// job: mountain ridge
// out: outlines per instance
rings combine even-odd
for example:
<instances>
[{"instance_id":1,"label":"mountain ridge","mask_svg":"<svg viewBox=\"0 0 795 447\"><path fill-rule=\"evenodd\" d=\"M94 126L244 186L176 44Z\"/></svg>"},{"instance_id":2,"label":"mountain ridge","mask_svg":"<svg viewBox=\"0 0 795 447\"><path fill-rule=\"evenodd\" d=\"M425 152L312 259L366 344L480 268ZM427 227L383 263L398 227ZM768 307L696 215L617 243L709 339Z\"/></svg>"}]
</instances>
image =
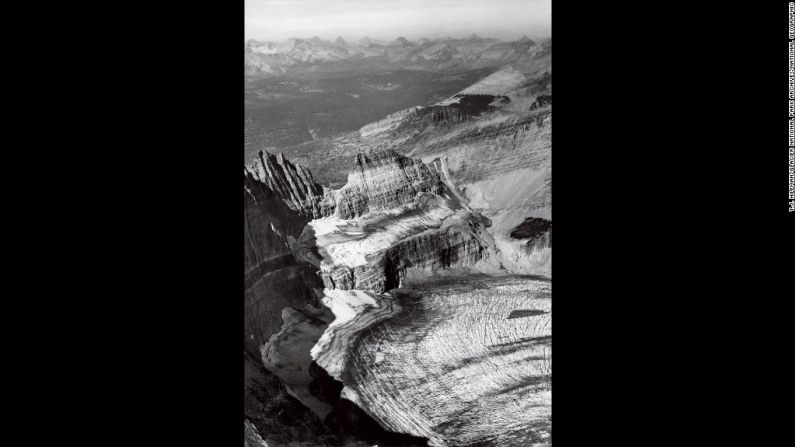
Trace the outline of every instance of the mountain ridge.
<instances>
[{"instance_id":1,"label":"mountain ridge","mask_svg":"<svg viewBox=\"0 0 795 447\"><path fill-rule=\"evenodd\" d=\"M325 40L315 36L311 38L292 38L281 41L264 41L249 39L245 42L245 71L247 75L267 77L294 72L322 70L324 64L343 61L350 62L369 59L379 61L385 67L420 69L433 71L459 68L465 64L469 67L484 67L505 65L548 52L551 38L546 38L536 42L524 36L514 42L473 35L460 38L445 37L433 39L424 38L413 40L400 36L391 41L374 40L368 37L354 41L339 36L334 40Z\"/></svg>"}]
</instances>

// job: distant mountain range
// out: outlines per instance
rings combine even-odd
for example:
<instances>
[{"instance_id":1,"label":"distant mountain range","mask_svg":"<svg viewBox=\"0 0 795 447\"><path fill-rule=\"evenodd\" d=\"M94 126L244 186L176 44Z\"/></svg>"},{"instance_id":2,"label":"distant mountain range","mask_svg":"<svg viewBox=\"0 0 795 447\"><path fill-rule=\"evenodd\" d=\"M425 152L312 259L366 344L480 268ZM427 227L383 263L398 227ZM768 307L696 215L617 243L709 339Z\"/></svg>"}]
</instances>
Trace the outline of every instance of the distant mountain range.
<instances>
[{"instance_id":1,"label":"distant mountain range","mask_svg":"<svg viewBox=\"0 0 795 447\"><path fill-rule=\"evenodd\" d=\"M292 38L281 42L262 42L249 39L245 45L245 70L247 75L269 77L293 72L316 71L334 71L348 68L353 64L357 67L417 69L435 71L465 68L496 67L510 65L525 71L532 70L539 60L548 60L547 55L551 53L551 37L536 42L525 36L513 42L505 42L491 38L482 38L474 34L466 38L441 38L435 39L421 38L413 42L401 36L391 42L365 38L350 43L340 36L334 41L324 40L318 37L307 39Z\"/></svg>"}]
</instances>

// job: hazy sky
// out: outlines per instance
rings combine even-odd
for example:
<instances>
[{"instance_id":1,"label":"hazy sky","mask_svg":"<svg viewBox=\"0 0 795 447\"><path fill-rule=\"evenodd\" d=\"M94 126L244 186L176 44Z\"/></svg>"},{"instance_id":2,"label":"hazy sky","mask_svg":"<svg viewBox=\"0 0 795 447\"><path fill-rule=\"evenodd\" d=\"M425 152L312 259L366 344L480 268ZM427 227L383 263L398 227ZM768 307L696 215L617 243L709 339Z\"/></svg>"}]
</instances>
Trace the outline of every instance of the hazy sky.
<instances>
[{"instance_id":1,"label":"hazy sky","mask_svg":"<svg viewBox=\"0 0 795 447\"><path fill-rule=\"evenodd\" d=\"M459 37L475 33L483 37L496 37L504 39L514 39L526 34L531 38L550 35L551 0L246 0L245 24L246 37L261 40L282 40L292 37L311 37L316 35L326 39L333 39L340 35L348 39L356 39L367 36L377 39L393 40L400 35L408 38L452 36Z\"/></svg>"}]
</instances>

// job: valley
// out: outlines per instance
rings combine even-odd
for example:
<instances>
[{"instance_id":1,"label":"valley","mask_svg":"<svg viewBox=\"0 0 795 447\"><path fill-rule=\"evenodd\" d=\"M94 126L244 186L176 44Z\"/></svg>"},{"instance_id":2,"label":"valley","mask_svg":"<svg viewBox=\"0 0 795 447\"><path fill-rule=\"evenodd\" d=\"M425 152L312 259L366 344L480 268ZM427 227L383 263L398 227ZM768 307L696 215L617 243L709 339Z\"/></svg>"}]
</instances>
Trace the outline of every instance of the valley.
<instances>
[{"instance_id":1,"label":"valley","mask_svg":"<svg viewBox=\"0 0 795 447\"><path fill-rule=\"evenodd\" d=\"M389 70L295 74L263 79L249 78L246 83L245 119L245 152L247 162L252 160L262 148L278 151L288 147L336 136L356 130L369 123L376 117L385 116L412 106L430 104L454 94L490 73L493 69L486 68L465 71L454 76L416 70Z\"/></svg>"}]
</instances>

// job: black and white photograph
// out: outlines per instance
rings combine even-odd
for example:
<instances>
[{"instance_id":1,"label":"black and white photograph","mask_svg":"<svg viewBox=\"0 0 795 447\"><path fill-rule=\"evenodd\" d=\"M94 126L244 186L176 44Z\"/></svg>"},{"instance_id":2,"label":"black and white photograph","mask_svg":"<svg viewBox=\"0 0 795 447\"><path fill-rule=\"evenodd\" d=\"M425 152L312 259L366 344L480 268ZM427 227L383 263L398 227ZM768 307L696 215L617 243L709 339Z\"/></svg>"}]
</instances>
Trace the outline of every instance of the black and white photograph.
<instances>
[{"instance_id":1,"label":"black and white photograph","mask_svg":"<svg viewBox=\"0 0 795 447\"><path fill-rule=\"evenodd\" d=\"M386 0L252 0L246 2L245 83L245 446L551 446L552 306L552 64L551 5L549 0L452 1Z\"/></svg>"},{"instance_id":2,"label":"black and white photograph","mask_svg":"<svg viewBox=\"0 0 795 447\"><path fill-rule=\"evenodd\" d=\"M30 4L26 13L6 12L6 22L23 24L8 40L4 173L18 175L6 183L4 327L19 327L6 340L4 362L9 394L7 426L26 442L114 446L327 447L682 447L787 445L788 376L795 206L795 1L729 3L569 2L546 0L242 0L206 3ZM552 123L553 37L556 93Z\"/></svg>"}]
</instances>

